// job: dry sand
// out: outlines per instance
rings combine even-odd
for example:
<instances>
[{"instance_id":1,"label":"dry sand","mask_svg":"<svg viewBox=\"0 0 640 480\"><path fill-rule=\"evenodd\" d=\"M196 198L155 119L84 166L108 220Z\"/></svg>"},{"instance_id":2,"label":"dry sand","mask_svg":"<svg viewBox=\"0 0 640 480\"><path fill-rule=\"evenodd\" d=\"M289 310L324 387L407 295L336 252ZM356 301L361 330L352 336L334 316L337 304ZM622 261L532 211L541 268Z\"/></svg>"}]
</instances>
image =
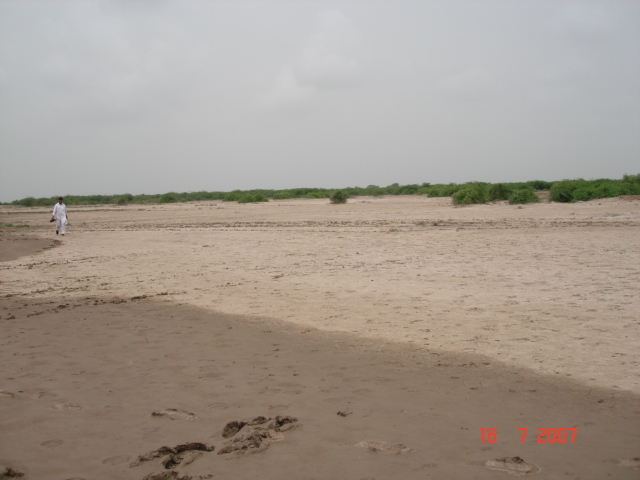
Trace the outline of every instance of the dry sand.
<instances>
[{"instance_id":1,"label":"dry sand","mask_svg":"<svg viewBox=\"0 0 640 480\"><path fill-rule=\"evenodd\" d=\"M175 477L340 479L509 478L511 474L486 468L485 461L518 456L541 470L537 478L638 478L635 457L640 456L640 329L638 291L640 280L640 201L618 198L567 205L548 203L520 207L498 204L453 208L449 200L420 197L353 198L347 205L333 206L325 200L287 200L254 205L203 201L181 205L70 207L68 236L56 238L45 208L0 207L0 222L31 226L4 232L0 238L1 284L0 467L22 472L30 479L141 479L151 472L178 472ZM226 422L258 417L295 416L300 426L273 436L269 448L252 455L216 454L229 440L220 436ZM190 442L216 446L214 452L201 452L193 463L165 471L160 458L129 467L141 454ZM577 428L575 443L536 443L540 428ZM497 443L481 443L480 428L497 428ZM519 428L529 429L523 445ZM507 462L515 471L527 464Z\"/></svg>"}]
</instances>

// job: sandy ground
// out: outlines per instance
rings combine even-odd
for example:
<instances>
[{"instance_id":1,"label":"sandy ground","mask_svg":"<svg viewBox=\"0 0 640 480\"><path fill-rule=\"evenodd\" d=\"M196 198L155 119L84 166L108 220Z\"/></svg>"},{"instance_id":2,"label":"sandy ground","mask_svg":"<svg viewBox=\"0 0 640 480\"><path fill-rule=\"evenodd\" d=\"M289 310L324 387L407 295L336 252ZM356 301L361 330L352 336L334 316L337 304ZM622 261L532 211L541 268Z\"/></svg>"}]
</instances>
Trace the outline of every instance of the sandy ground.
<instances>
[{"instance_id":1,"label":"sandy ground","mask_svg":"<svg viewBox=\"0 0 640 480\"><path fill-rule=\"evenodd\" d=\"M176 477L262 478L509 478L510 474L485 468L486 460L518 456L541 468L539 478L638 478L632 458L640 456L640 328L638 290L640 279L640 201L620 198L565 205L545 203L520 207L499 204L453 208L449 199L404 197L356 198L337 207L324 200L286 200L254 205L204 201L180 205L70 207L68 235L56 238L47 209L0 206L0 222L30 226L4 230L0 240L1 349L0 406L0 466L18 469L34 479L142 478L153 471L166 471L158 459L130 468L137 456L165 446L198 441L221 448L228 442L220 434L226 422L259 416L294 415L302 425L282 433L285 439L252 456L203 452L191 465L176 467ZM577 428L576 443L536 443L540 428ZM396 454L353 446L360 441L406 445L412 451ZM172 408L197 416L172 419L150 414ZM497 428L497 443L480 442L480 428ZM529 429L525 444L521 443L519 428Z\"/></svg>"}]
</instances>

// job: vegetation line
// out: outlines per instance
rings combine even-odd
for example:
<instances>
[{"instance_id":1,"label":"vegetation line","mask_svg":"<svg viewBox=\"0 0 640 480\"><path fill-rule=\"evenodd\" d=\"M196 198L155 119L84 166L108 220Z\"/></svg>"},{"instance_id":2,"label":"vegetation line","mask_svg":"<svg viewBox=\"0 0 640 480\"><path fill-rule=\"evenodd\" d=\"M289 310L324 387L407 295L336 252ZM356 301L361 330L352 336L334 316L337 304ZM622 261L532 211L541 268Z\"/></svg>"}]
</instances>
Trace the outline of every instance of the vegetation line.
<instances>
[{"instance_id":1,"label":"vegetation line","mask_svg":"<svg viewBox=\"0 0 640 480\"><path fill-rule=\"evenodd\" d=\"M349 187L342 189L300 188L277 190L258 189L250 190L236 190L229 192L207 191L142 195L123 194L111 195L65 196L66 205L129 204L169 203L210 200L235 201L239 203L267 202L271 199L276 200L298 198L324 198L331 199L331 203L345 203L347 198L355 196L410 195L426 195L430 197L452 197L454 204L485 203L498 200L508 200L512 205L540 201L534 191L549 191L549 200L559 202L572 202L626 195L640 195L640 174L635 175L625 175L619 180L604 179L588 180L580 179L549 182L538 180L514 183L502 183L470 182L462 184L433 184L428 183L401 185L395 183L385 187L370 185L366 187ZM4 204L18 205L27 207L40 206L51 206L57 201L57 197L27 197Z\"/></svg>"}]
</instances>

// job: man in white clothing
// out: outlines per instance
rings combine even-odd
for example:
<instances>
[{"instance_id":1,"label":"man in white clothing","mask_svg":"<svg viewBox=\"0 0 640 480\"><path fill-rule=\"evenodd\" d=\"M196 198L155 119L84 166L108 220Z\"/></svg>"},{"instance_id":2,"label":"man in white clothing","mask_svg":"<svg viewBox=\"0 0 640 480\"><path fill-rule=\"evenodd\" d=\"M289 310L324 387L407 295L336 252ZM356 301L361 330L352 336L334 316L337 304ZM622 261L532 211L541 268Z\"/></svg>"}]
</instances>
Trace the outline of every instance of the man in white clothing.
<instances>
[{"instance_id":1,"label":"man in white clothing","mask_svg":"<svg viewBox=\"0 0 640 480\"><path fill-rule=\"evenodd\" d=\"M56 224L56 234L60 234L64 236L68 219L66 212L66 206L63 202L63 198L59 196L58 201L54 206L52 214L52 220L55 220Z\"/></svg>"}]
</instances>

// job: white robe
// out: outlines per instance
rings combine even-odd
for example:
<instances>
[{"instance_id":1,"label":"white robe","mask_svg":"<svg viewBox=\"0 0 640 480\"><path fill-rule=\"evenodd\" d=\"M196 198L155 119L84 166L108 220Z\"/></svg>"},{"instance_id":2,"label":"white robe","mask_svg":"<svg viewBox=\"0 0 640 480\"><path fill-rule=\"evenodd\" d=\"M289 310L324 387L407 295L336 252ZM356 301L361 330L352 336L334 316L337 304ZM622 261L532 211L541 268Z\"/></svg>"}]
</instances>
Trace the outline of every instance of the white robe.
<instances>
[{"instance_id":1,"label":"white robe","mask_svg":"<svg viewBox=\"0 0 640 480\"><path fill-rule=\"evenodd\" d=\"M58 203L56 203L53 209L52 214L56 221L56 230L60 232L63 236L65 233L67 221L66 205Z\"/></svg>"}]
</instances>

